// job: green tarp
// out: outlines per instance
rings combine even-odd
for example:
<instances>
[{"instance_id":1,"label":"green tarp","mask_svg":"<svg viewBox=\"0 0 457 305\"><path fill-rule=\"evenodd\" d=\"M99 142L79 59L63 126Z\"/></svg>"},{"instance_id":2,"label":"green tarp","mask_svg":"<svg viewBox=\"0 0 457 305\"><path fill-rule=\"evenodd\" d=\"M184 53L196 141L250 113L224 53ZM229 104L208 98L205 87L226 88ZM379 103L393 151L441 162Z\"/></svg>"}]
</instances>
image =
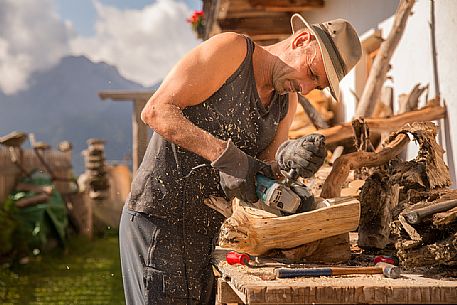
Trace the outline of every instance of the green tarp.
<instances>
[{"instance_id":1,"label":"green tarp","mask_svg":"<svg viewBox=\"0 0 457 305\"><path fill-rule=\"evenodd\" d=\"M45 186L53 186L53 191L48 201L28 207L22 208L15 208L13 214L18 221L22 236L27 242L29 249L42 249L46 244L50 237L57 239L63 245L65 240L66 230L68 223L67 213L65 203L60 194L55 188L48 174L41 171L35 171L27 178L22 179L21 182L31 184ZM13 205L18 200L36 195L36 193L28 191L15 191L7 198L7 205Z\"/></svg>"}]
</instances>

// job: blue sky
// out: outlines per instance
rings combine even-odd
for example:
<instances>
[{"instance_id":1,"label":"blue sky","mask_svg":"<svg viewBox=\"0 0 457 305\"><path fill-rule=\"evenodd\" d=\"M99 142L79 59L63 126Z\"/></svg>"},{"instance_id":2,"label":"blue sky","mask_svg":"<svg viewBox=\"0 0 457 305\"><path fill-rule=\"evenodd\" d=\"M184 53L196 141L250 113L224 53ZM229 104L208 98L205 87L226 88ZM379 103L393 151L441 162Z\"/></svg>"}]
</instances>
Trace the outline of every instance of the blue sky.
<instances>
[{"instance_id":1,"label":"blue sky","mask_svg":"<svg viewBox=\"0 0 457 305\"><path fill-rule=\"evenodd\" d=\"M57 0L57 9L58 13L63 19L70 20L79 34L83 36L89 36L94 34L94 27L97 16L95 7L92 0ZM123 10L128 9L143 9L146 5L156 2L152 0L101 0L100 2ZM192 9L201 9L202 5L202 0L185 0L184 2Z\"/></svg>"},{"instance_id":2,"label":"blue sky","mask_svg":"<svg viewBox=\"0 0 457 305\"><path fill-rule=\"evenodd\" d=\"M115 66L123 77L146 86L151 86L164 78L173 65L186 53L201 42L192 31L186 20L197 9L201 9L202 4L201 0L0 0L0 75L8 75L8 77L0 77L0 90L7 94L13 94L28 87L29 77L33 72L47 69L55 65L65 56L85 56L95 62L104 62Z\"/></svg>"}]
</instances>

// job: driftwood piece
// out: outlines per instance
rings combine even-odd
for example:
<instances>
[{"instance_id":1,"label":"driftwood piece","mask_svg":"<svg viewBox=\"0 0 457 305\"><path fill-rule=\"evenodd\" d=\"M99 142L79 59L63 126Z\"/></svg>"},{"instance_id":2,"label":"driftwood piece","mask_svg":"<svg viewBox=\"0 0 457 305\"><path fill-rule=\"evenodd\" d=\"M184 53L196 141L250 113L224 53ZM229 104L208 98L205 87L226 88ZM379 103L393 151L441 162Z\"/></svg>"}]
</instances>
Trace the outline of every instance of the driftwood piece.
<instances>
[{"instance_id":1,"label":"driftwood piece","mask_svg":"<svg viewBox=\"0 0 457 305\"><path fill-rule=\"evenodd\" d=\"M382 118L389 117L393 115L393 87L389 86L384 86L381 90L380 98L378 100L376 104L371 117L376 118Z\"/></svg>"},{"instance_id":2,"label":"driftwood piece","mask_svg":"<svg viewBox=\"0 0 457 305\"><path fill-rule=\"evenodd\" d=\"M398 113L404 113L412 110L416 110L418 108L419 98L427 89L428 91L428 85L421 87L420 82L413 87L413 88L410 93L404 95L400 95L399 100L399 109Z\"/></svg>"},{"instance_id":3,"label":"driftwood piece","mask_svg":"<svg viewBox=\"0 0 457 305\"><path fill-rule=\"evenodd\" d=\"M355 144L357 151L362 151L373 152L374 148L370 140L369 135L369 128L365 122L366 121L362 118L357 118L352 121L352 127L354 132Z\"/></svg>"},{"instance_id":4,"label":"driftwood piece","mask_svg":"<svg viewBox=\"0 0 457 305\"><path fill-rule=\"evenodd\" d=\"M45 202L49 199L49 195L42 193L43 194L39 194L25 198L19 200L15 202L15 205L19 208L24 208L39 204Z\"/></svg>"},{"instance_id":5,"label":"driftwood piece","mask_svg":"<svg viewBox=\"0 0 457 305\"><path fill-rule=\"evenodd\" d=\"M403 265L407 267L422 267L442 264L449 265L457 265L457 232L446 239L430 244L419 247L409 248L399 247L397 253Z\"/></svg>"},{"instance_id":6,"label":"driftwood piece","mask_svg":"<svg viewBox=\"0 0 457 305\"><path fill-rule=\"evenodd\" d=\"M257 209L240 202L238 207L234 211L232 215L223 223L219 238L219 246L254 255L261 255L273 249L289 249L325 238L341 234L356 229L358 225L360 216L360 205L357 199L349 198L339 198L334 200L334 204L320 209L288 216L279 217L266 211Z\"/></svg>"},{"instance_id":7,"label":"driftwood piece","mask_svg":"<svg viewBox=\"0 0 457 305\"><path fill-rule=\"evenodd\" d=\"M374 61L356 111L355 117L369 117L379 96L380 92L385 80L386 75L390 67L389 62L401 38L405 28L407 20L411 12L411 10L416 0L401 0L395 14L393 25L391 30L385 41L381 44L380 49Z\"/></svg>"},{"instance_id":8,"label":"driftwood piece","mask_svg":"<svg viewBox=\"0 0 457 305\"><path fill-rule=\"evenodd\" d=\"M446 112L445 107L433 104L415 111L411 111L406 113L393 116L389 118L366 118L365 121L370 129L371 133L375 133L379 134L383 133L396 131L406 124L409 123L424 121L432 121L445 118ZM327 144L332 144L343 140L350 139L353 135L352 126L351 122L346 122L346 123L325 129L315 131L325 136ZM291 138L297 138L307 134L308 130L306 128L288 132Z\"/></svg>"},{"instance_id":9,"label":"driftwood piece","mask_svg":"<svg viewBox=\"0 0 457 305\"><path fill-rule=\"evenodd\" d=\"M457 219L457 207L448 211L434 214L433 217L433 224L436 226L441 226L450 224L456 221Z\"/></svg>"},{"instance_id":10,"label":"driftwood piece","mask_svg":"<svg viewBox=\"0 0 457 305\"><path fill-rule=\"evenodd\" d=\"M354 133L355 145L357 151L373 152L375 150L369 136L369 127L365 123L364 118L357 118L352 121L352 125ZM369 169L364 167L360 167L354 171L354 179L366 179L370 174Z\"/></svg>"},{"instance_id":11,"label":"driftwood piece","mask_svg":"<svg viewBox=\"0 0 457 305\"><path fill-rule=\"evenodd\" d=\"M298 94L298 101L299 103L303 108L305 112L308 116L311 122L317 129L321 129L328 128L329 126L325 120L323 119L319 113L310 102L308 99L300 94Z\"/></svg>"},{"instance_id":12,"label":"driftwood piece","mask_svg":"<svg viewBox=\"0 0 457 305\"><path fill-rule=\"evenodd\" d=\"M408 132L412 134L419 146L419 151L415 161L424 165L427 178L428 178L428 188L433 189L439 187L446 187L450 185L451 181L448 167L445 165L443 158L444 151L440 145L436 141L436 127L434 123L430 122L411 123L404 127L402 132Z\"/></svg>"},{"instance_id":13,"label":"driftwood piece","mask_svg":"<svg viewBox=\"0 0 457 305\"><path fill-rule=\"evenodd\" d=\"M25 183L18 183L15 188L16 190L25 191L29 191L39 193L44 193L48 195L49 195L52 193L53 189L53 187L49 185L40 185Z\"/></svg>"},{"instance_id":14,"label":"driftwood piece","mask_svg":"<svg viewBox=\"0 0 457 305\"><path fill-rule=\"evenodd\" d=\"M390 225L393 216L392 211L398 203L399 195L399 185L392 185L388 182L389 178L386 173L377 172L368 178L362 188L360 193L361 209L361 217L358 232L359 233L358 246L362 248L371 248L384 249L390 242Z\"/></svg>"},{"instance_id":15,"label":"driftwood piece","mask_svg":"<svg viewBox=\"0 0 457 305\"><path fill-rule=\"evenodd\" d=\"M330 198L339 197L343 183L345 182L351 170L363 167L370 167L379 166L389 161L399 154L406 146L409 142L408 136L404 134L398 134L393 141L387 144L387 146L377 153L373 152L365 152L361 151L343 155L334 162L331 172L325 181L322 187L321 197L326 198Z\"/></svg>"},{"instance_id":16,"label":"driftwood piece","mask_svg":"<svg viewBox=\"0 0 457 305\"><path fill-rule=\"evenodd\" d=\"M222 214L225 218L227 218L231 216L233 212L232 208L232 204L221 197L210 196L209 198L204 199L204 204L205 204L211 208Z\"/></svg>"}]
</instances>

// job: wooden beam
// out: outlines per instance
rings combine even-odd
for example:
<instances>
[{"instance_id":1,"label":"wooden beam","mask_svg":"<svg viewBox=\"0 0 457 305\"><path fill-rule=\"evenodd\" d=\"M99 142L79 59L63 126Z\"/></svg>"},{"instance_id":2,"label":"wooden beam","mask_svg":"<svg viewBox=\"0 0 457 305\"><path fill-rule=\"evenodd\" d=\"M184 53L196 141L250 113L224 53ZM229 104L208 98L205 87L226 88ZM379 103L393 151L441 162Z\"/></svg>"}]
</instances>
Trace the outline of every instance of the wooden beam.
<instances>
[{"instance_id":1,"label":"wooden beam","mask_svg":"<svg viewBox=\"0 0 457 305\"><path fill-rule=\"evenodd\" d=\"M262 10L270 11L291 12L299 12L306 11L317 8L324 8L324 0L249 0L250 4L257 9Z\"/></svg>"},{"instance_id":2,"label":"wooden beam","mask_svg":"<svg viewBox=\"0 0 457 305\"><path fill-rule=\"evenodd\" d=\"M290 14L278 14L275 18L266 17L262 16L249 18L232 18L218 19L218 23L222 31L234 31L240 33L245 33L249 35L262 35L266 34L271 35L273 34L278 35L291 35Z\"/></svg>"},{"instance_id":3,"label":"wooden beam","mask_svg":"<svg viewBox=\"0 0 457 305\"><path fill-rule=\"evenodd\" d=\"M99 97L103 100L110 99L114 101L129 101L141 99L146 100L150 98L154 93L154 91L143 91L145 92L137 91L103 91L98 93Z\"/></svg>"}]
</instances>

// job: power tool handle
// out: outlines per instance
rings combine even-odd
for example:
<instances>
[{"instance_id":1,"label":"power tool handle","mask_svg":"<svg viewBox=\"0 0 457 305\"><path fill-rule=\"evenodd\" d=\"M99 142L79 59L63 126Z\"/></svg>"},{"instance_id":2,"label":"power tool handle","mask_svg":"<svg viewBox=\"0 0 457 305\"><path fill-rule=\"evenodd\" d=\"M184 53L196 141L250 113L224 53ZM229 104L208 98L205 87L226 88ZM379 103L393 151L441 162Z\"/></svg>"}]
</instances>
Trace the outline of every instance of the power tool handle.
<instances>
[{"instance_id":1,"label":"power tool handle","mask_svg":"<svg viewBox=\"0 0 457 305\"><path fill-rule=\"evenodd\" d=\"M232 265L239 264L244 265L248 265L250 260L250 259L249 255L243 253L239 253L235 251L231 251L226 254L226 260L228 264Z\"/></svg>"}]
</instances>

